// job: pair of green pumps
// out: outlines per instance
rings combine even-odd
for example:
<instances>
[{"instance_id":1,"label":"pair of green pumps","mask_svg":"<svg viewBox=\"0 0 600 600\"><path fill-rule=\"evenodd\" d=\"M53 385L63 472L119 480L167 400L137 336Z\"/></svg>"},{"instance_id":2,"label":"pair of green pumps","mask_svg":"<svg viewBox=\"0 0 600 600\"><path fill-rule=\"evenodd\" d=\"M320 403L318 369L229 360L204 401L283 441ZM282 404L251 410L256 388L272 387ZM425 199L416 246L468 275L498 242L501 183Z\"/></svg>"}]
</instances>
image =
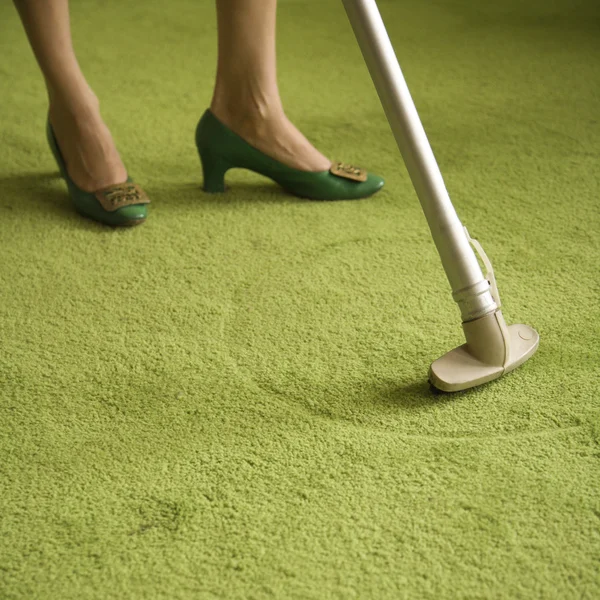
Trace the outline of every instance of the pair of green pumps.
<instances>
[{"instance_id":1,"label":"pair of green pumps","mask_svg":"<svg viewBox=\"0 0 600 600\"><path fill-rule=\"evenodd\" d=\"M203 169L205 191L211 193L225 192L224 174L231 168L245 168L270 178L290 193L300 197L318 200L358 199L372 195L384 185L383 179L373 174L367 174L365 170L342 163L334 163L328 171L308 172L291 168L269 157L249 144L218 120L209 109L205 111L196 128L196 143ZM70 196L78 212L87 217L105 224L115 226L130 226L142 223L147 219L147 205L151 202L142 189L129 178L125 183L113 186L94 192L85 192L75 185L69 176L52 128L48 120L47 129L47 138L62 177L66 180Z\"/></svg>"}]
</instances>

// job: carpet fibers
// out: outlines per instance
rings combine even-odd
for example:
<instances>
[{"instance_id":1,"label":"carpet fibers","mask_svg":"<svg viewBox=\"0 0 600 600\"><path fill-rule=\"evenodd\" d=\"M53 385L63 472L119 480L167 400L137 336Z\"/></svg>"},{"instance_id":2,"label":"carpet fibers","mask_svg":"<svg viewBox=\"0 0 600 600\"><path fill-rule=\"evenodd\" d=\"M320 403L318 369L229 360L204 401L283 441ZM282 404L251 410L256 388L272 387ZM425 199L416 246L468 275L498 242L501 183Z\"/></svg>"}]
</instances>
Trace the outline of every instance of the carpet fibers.
<instances>
[{"instance_id":1,"label":"carpet fibers","mask_svg":"<svg viewBox=\"0 0 600 600\"><path fill-rule=\"evenodd\" d=\"M380 8L457 212L493 260L507 321L531 324L542 336L538 354L515 372L482 388L453 395L434 395L426 382L428 363L462 342L460 318L418 202L340 1L281 0L278 12L278 63L281 94L289 117L327 157L361 165L385 177L385 190L368 200L325 203L304 201L286 194L265 178L239 169L228 173L226 195L206 195L193 140L195 123L210 101L217 57L214 3L185 0L133 2L72 1L72 22L76 51L130 173L153 199L148 222L130 230L111 230L75 214L44 138L46 104L43 83L12 4L0 5L0 599L10 599L513 598L600 598L600 421L598 351L600 344L600 8L596 2L577 0L500 0L380 1Z\"/></svg>"}]
</instances>

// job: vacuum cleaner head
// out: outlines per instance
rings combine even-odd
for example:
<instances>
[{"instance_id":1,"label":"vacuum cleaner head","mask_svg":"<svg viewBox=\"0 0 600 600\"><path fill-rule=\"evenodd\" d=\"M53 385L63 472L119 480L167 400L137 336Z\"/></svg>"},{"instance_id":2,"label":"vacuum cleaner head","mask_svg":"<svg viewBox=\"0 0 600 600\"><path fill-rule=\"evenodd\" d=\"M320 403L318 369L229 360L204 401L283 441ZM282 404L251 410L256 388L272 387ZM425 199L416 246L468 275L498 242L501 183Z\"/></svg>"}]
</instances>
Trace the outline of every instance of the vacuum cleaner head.
<instances>
[{"instance_id":1,"label":"vacuum cleaner head","mask_svg":"<svg viewBox=\"0 0 600 600\"><path fill-rule=\"evenodd\" d=\"M461 391L496 379L520 366L535 353L539 344L539 334L528 325L518 324L507 326L501 311L497 311L468 323L463 323L466 343L447 353L432 364L429 371L429 381L437 389L446 392Z\"/></svg>"}]
</instances>

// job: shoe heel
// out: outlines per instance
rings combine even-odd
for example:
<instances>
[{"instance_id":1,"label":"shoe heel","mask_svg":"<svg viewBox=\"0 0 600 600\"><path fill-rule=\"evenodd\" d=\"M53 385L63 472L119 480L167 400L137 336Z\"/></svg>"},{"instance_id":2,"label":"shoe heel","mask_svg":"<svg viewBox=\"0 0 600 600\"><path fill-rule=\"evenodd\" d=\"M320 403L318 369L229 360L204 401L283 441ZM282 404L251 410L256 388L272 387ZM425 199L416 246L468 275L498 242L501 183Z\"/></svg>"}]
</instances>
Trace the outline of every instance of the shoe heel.
<instances>
[{"instance_id":1,"label":"shoe heel","mask_svg":"<svg viewBox=\"0 0 600 600\"><path fill-rule=\"evenodd\" d=\"M221 193L225 191L225 184L224 177L227 170L231 168L231 165L223 159L208 152L201 152L200 157L202 166L204 183L203 188L206 193Z\"/></svg>"},{"instance_id":2,"label":"shoe heel","mask_svg":"<svg viewBox=\"0 0 600 600\"><path fill-rule=\"evenodd\" d=\"M64 161L57 142L51 125L48 118L46 125L46 136L49 146L54 157L60 173L60 176L66 181L68 178Z\"/></svg>"}]
</instances>

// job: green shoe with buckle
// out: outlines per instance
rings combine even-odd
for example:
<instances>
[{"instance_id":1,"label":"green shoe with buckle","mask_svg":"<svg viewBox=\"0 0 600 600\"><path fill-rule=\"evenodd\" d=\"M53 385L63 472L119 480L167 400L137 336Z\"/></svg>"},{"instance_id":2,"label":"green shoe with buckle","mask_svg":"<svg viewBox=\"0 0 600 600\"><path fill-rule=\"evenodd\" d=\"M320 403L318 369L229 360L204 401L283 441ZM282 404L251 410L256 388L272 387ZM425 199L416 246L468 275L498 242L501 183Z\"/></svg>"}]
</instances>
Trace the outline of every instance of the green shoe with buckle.
<instances>
[{"instance_id":1,"label":"green shoe with buckle","mask_svg":"<svg viewBox=\"0 0 600 600\"><path fill-rule=\"evenodd\" d=\"M315 172L303 171L289 167L270 157L249 144L217 119L208 108L197 125L195 138L202 165L204 178L204 191L211 193L225 192L224 174L231 168L245 168L270 178L290 193L303 198L318 200L335 200L364 198L372 195L383 187L384 181L381 177L367 173L364 169L338 162L332 164L330 170Z\"/></svg>"},{"instance_id":2,"label":"green shoe with buckle","mask_svg":"<svg viewBox=\"0 0 600 600\"><path fill-rule=\"evenodd\" d=\"M64 160L57 143L51 124L48 119L46 128L47 140L58 166L61 175L66 181L71 198L77 211L84 216L105 224L113 226L131 226L143 223L147 217L147 205L150 201L143 190L128 177L127 181L123 183L106 187L94 192L87 192L77 187L68 174Z\"/></svg>"}]
</instances>

